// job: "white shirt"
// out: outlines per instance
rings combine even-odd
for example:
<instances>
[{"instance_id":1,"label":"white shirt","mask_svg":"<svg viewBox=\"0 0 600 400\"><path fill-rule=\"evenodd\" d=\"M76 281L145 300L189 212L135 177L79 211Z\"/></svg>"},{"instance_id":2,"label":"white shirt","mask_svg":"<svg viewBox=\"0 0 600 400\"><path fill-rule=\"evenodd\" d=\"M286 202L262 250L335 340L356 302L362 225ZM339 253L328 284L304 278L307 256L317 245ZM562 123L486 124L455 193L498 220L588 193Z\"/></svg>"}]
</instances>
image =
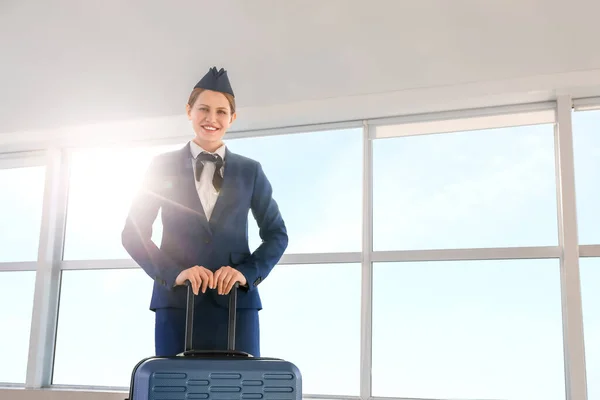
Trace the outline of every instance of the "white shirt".
<instances>
[{"instance_id":1,"label":"white shirt","mask_svg":"<svg viewBox=\"0 0 600 400\"><path fill-rule=\"evenodd\" d=\"M194 142L190 140L190 148L193 158L192 162L193 166L194 179L197 191L205 213L207 220L210 220L213 209L219 195L215 189L212 182L215 168L215 163L211 162L203 162L204 166L199 181L195 180L196 168L196 157L202 152L206 152L212 154L219 154L224 161L225 157L225 145L223 145L214 152L208 152ZM223 168L221 168L221 176L223 173Z\"/></svg>"}]
</instances>

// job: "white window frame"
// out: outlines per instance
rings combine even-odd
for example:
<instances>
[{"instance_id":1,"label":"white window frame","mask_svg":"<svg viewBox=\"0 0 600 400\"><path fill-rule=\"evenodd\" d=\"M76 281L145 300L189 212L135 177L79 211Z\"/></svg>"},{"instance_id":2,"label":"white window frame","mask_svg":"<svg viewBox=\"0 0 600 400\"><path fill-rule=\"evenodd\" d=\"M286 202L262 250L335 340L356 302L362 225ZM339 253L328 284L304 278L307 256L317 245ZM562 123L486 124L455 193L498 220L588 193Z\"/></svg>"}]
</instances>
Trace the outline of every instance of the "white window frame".
<instances>
[{"instance_id":1,"label":"white window frame","mask_svg":"<svg viewBox=\"0 0 600 400\"><path fill-rule=\"evenodd\" d=\"M600 97L587 97L585 98L573 99L573 110L576 111L600 110Z\"/></svg>"},{"instance_id":2,"label":"white window frame","mask_svg":"<svg viewBox=\"0 0 600 400\"><path fill-rule=\"evenodd\" d=\"M27 151L29 152L0 153L0 171L7 169L13 169L45 166L46 162L46 152L42 151ZM0 262L0 272L17 271L35 271L37 268L37 261L9 262Z\"/></svg>"},{"instance_id":3,"label":"white window frame","mask_svg":"<svg viewBox=\"0 0 600 400\"><path fill-rule=\"evenodd\" d=\"M593 111L600 110L600 97L585 97L587 98L573 99L573 111L578 112ZM600 257L600 244L590 244L586 245L579 245L579 257Z\"/></svg>"}]
</instances>

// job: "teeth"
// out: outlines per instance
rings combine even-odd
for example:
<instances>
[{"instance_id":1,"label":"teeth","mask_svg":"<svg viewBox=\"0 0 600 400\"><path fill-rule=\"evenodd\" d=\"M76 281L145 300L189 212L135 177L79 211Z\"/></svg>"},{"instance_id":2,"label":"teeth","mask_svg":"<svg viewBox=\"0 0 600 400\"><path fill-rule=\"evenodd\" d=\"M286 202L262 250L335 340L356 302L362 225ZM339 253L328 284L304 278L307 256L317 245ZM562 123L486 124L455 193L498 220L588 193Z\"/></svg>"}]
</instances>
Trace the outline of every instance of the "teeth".
<instances>
[{"instance_id":1,"label":"teeth","mask_svg":"<svg viewBox=\"0 0 600 400\"><path fill-rule=\"evenodd\" d=\"M206 126L204 126L205 129L213 131L217 130L217 129L212 127Z\"/></svg>"}]
</instances>

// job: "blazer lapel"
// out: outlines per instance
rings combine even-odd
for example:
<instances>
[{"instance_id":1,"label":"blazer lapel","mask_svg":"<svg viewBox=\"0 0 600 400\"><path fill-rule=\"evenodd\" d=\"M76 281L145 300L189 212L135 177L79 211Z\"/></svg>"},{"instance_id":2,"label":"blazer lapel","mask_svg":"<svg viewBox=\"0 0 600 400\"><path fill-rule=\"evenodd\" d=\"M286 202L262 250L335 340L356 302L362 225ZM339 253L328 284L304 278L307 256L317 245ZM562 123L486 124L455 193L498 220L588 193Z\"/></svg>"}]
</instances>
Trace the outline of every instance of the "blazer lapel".
<instances>
[{"instance_id":1,"label":"blazer lapel","mask_svg":"<svg viewBox=\"0 0 600 400\"><path fill-rule=\"evenodd\" d=\"M182 194L185 200L184 207L187 207L199 221L204 228L210 233L212 233L196 188L195 179L189 141L182 150L181 159L181 166L180 164L182 179L181 181L182 185Z\"/></svg>"},{"instance_id":2,"label":"blazer lapel","mask_svg":"<svg viewBox=\"0 0 600 400\"><path fill-rule=\"evenodd\" d=\"M210 224L213 226L217 224L223 213L227 208L228 204L232 201L235 196L233 183L238 172L238 166L237 157L226 148L224 169L223 170L223 184L211 215Z\"/></svg>"}]
</instances>

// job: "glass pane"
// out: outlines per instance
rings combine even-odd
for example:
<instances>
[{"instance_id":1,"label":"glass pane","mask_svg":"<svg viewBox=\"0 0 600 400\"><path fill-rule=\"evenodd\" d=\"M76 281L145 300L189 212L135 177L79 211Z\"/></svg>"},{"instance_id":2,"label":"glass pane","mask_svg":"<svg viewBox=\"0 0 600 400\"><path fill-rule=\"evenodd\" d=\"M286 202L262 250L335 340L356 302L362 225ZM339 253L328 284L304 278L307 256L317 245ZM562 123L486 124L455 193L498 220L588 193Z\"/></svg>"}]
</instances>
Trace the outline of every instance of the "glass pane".
<instances>
[{"instance_id":1,"label":"glass pane","mask_svg":"<svg viewBox=\"0 0 600 400\"><path fill-rule=\"evenodd\" d=\"M277 266L260 286L264 309L260 313L261 335L261 352L263 356L282 358L294 363L300 370L303 376L303 394L347 395L358 396L360 379L360 290L361 268L359 264L327 264L325 265L287 265Z\"/></svg>"},{"instance_id":2,"label":"glass pane","mask_svg":"<svg viewBox=\"0 0 600 400\"><path fill-rule=\"evenodd\" d=\"M35 271L20 271L18 272L0 272L0 302L3 306L0 322L0 355L0 382L25 384L29 347L31 318L33 309L33 305L35 281Z\"/></svg>"},{"instance_id":3,"label":"glass pane","mask_svg":"<svg viewBox=\"0 0 600 400\"><path fill-rule=\"evenodd\" d=\"M359 395L360 331L360 265L325 265L278 266L260 286L264 307L260 314L262 355L283 358L296 364L302 370L304 393ZM147 310L152 286L144 284L148 277L140 270L88 270L84 271L63 271L53 384L108 386L128 386L131 370L137 361L154 353L154 321L152 312ZM312 300L305 296L305 289L310 286L312 291L323 293ZM341 282L345 291L331 290L332 281ZM92 359L85 350L92 345L95 354ZM320 375L326 373L329 379L320 379ZM281 335L282 326L286 328L286 335ZM326 302L327 308L317 309ZM331 310L337 310L333 319ZM314 275L322 278L315 282Z\"/></svg>"},{"instance_id":4,"label":"glass pane","mask_svg":"<svg viewBox=\"0 0 600 400\"><path fill-rule=\"evenodd\" d=\"M320 132L229 140L227 144L232 151L259 161L273 187L274 197L280 207L290 238L286 253L311 253L361 251L362 205L362 129ZM256 248L260 242L256 223L250 214L249 232L251 248Z\"/></svg>"},{"instance_id":5,"label":"glass pane","mask_svg":"<svg viewBox=\"0 0 600 400\"><path fill-rule=\"evenodd\" d=\"M373 346L373 396L448 399L452 398L532 400L561 400L565 399L559 261L547 260L428 262L384 263L374 265Z\"/></svg>"},{"instance_id":6,"label":"glass pane","mask_svg":"<svg viewBox=\"0 0 600 400\"><path fill-rule=\"evenodd\" d=\"M374 250L398 250L558 245L553 125L539 125L442 134L423 135L374 140L373 144L374 172Z\"/></svg>"},{"instance_id":7,"label":"glass pane","mask_svg":"<svg viewBox=\"0 0 600 400\"><path fill-rule=\"evenodd\" d=\"M32 167L8 169L0 169L0 186L2 190L0 197L0 239L1 246L0 251L0 262L19 262L36 261L38 257L38 250L45 183L45 167Z\"/></svg>"},{"instance_id":8,"label":"glass pane","mask_svg":"<svg viewBox=\"0 0 600 400\"><path fill-rule=\"evenodd\" d=\"M586 367L587 373L588 395L588 400L600 400L600 366L600 263L600 259L594 258L592 259L581 259L580 265L582 300L584 328Z\"/></svg>"},{"instance_id":9,"label":"glass pane","mask_svg":"<svg viewBox=\"0 0 600 400\"><path fill-rule=\"evenodd\" d=\"M600 244L600 231L597 227L600 223L600 210L598 206L600 199L600 187L598 183L600 179L600 110L598 111L573 112L573 137L577 210L578 216L578 228L580 244Z\"/></svg>"},{"instance_id":10,"label":"glass pane","mask_svg":"<svg viewBox=\"0 0 600 400\"><path fill-rule=\"evenodd\" d=\"M184 145L158 147L81 150L73 153L72 158L64 256L64 260L91 259L129 259L130 257L121 244L121 235L132 198L153 156L166 151L177 149ZM162 228L159 215L155 222L152 237L155 243L160 243Z\"/></svg>"},{"instance_id":11,"label":"glass pane","mask_svg":"<svg viewBox=\"0 0 600 400\"><path fill-rule=\"evenodd\" d=\"M153 282L140 268L126 270L102 270L62 271L62 277L57 335L53 376L53 384L108 386L129 387L133 367L143 358L154 355L154 313L149 310L150 299Z\"/></svg>"}]
</instances>

